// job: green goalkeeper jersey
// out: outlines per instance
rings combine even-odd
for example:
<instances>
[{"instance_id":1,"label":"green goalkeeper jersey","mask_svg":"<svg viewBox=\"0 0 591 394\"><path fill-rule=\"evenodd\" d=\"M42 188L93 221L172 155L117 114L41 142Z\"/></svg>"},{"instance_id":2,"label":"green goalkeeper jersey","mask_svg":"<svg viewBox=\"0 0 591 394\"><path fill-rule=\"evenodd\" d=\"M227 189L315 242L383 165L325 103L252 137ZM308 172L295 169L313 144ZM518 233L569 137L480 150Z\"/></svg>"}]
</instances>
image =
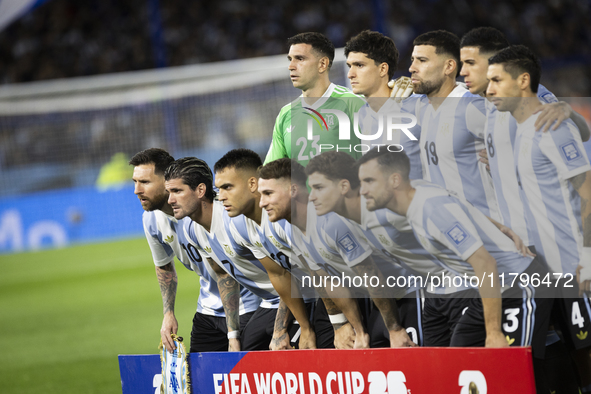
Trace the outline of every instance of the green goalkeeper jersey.
<instances>
[{"instance_id":1,"label":"green goalkeeper jersey","mask_svg":"<svg viewBox=\"0 0 591 394\"><path fill-rule=\"evenodd\" d=\"M336 150L349 153L357 160L362 154L359 149L354 148L360 144L360 140L353 131L354 121L354 115L365 104L365 100L344 87L331 83L324 95L311 105L307 104L302 96L291 103L284 106L277 117L273 132L272 142L264 163L283 158L292 158L304 166L314 157L325 151ZM345 114L349 120L349 139L339 139L340 126L337 114L324 112L333 110L339 111Z\"/></svg>"}]
</instances>

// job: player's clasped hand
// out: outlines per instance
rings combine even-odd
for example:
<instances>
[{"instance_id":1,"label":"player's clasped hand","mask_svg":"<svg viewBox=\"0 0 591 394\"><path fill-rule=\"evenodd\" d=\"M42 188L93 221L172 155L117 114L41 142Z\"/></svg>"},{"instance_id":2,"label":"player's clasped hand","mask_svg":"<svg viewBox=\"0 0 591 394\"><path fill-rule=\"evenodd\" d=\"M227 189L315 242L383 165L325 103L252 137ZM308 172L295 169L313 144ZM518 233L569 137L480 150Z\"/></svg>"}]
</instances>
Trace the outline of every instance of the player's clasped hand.
<instances>
[{"instance_id":1,"label":"player's clasped hand","mask_svg":"<svg viewBox=\"0 0 591 394\"><path fill-rule=\"evenodd\" d=\"M389 330L390 338L390 348L407 347L417 347L418 345L413 342L404 328L401 328L397 330Z\"/></svg>"},{"instance_id":2,"label":"player's clasped hand","mask_svg":"<svg viewBox=\"0 0 591 394\"><path fill-rule=\"evenodd\" d=\"M505 336L502 331L495 331L487 335L485 345L485 347L494 348L498 348L509 347L509 345Z\"/></svg>"},{"instance_id":3,"label":"player's clasped hand","mask_svg":"<svg viewBox=\"0 0 591 394\"><path fill-rule=\"evenodd\" d=\"M355 345L355 341L356 337L355 332L352 326L348 321L346 323L335 329L334 336L334 345L336 349L353 349Z\"/></svg>"}]
</instances>

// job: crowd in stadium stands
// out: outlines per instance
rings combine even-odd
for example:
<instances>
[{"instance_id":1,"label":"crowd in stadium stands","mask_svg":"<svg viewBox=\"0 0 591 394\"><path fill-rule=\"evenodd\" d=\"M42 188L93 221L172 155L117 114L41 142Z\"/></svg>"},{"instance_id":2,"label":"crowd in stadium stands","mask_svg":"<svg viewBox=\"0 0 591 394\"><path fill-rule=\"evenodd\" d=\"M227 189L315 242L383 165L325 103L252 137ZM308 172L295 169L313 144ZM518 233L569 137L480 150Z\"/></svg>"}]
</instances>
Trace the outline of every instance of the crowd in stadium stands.
<instances>
[{"instance_id":1,"label":"crowd in stadium stands","mask_svg":"<svg viewBox=\"0 0 591 394\"><path fill-rule=\"evenodd\" d=\"M373 8L375 2L314 0L304 0L296 3L283 0L273 2L228 0L189 3L179 0L160 1L159 14L152 11L149 5L158 2L145 0L97 1L51 0L14 23L0 33L0 83L4 84L155 68L158 63L155 56L158 39L153 27L161 21L161 39L164 56L162 65L173 66L286 53L285 38L302 31L319 31L324 33L340 48L350 37L367 28L377 29L375 14L385 15L383 30L396 41L401 53L401 72L407 69L412 39L422 32L437 29L446 29L461 35L473 27L489 25L503 30L511 42L527 45L548 62L559 59L566 59L575 64L584 63L591 55L591 31L587 28L591 23L591 6L589 2L578 0L553 0L543 4L535 0L466 2L449 0L422 0L395 4L382 1L382 12ZM588 96L590 75L583 73L566 94Z\"/></svg>"}]
</instances>

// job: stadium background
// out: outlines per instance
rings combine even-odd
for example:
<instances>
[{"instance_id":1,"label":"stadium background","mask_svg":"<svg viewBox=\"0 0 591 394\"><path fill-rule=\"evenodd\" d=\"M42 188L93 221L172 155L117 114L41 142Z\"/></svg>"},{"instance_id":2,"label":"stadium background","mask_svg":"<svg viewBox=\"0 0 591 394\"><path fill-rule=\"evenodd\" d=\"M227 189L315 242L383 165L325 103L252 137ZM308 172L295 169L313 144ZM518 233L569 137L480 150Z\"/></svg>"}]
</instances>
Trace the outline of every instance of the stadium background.
<instances>
[{"instance_id":1,"label":"stadium background","mask_svg":"<svg viewBox=\"0 0 591 394\"><path fill-rule=\"evenodd\" d=\"M591 4L584 0L554 0L541 4L535 1L482 1L472 5L463 0L427 0L399 3L382 0L333 2L326 0L291 2L238 1L196 2L145 0L110 1L37 0L10 19L5 11L13 0L1 0L0 5L0 266L0 347L5 355L0 362L0 387L12 393L41 392L103 393L120 391L116 355L120 353L155 353L161 319L161 299L141 225L141 207L133 193L127 159L139 150L157 146L167 149L176 157L195 155L212 164L231 147L249 147L264 156L270 141L274 119L280 108L300 94L288 80L285 39L298 32L314 30L325 33L340 48L351 36L366 28L382 31L394 39L402 56L397 76L407 74L413 38L426 31L442 28L461 35L473 27L490 25L503 30L511 42L529 45L543 60L542 83L560 97L571 97L573 106L591 121L591 58ZM197 277L181 268L177 310L182 335L188 337L196 300ZM336 62L331 72L331 81L346 85L346 71L343 62Z\"/></svg>"}]
</instances>

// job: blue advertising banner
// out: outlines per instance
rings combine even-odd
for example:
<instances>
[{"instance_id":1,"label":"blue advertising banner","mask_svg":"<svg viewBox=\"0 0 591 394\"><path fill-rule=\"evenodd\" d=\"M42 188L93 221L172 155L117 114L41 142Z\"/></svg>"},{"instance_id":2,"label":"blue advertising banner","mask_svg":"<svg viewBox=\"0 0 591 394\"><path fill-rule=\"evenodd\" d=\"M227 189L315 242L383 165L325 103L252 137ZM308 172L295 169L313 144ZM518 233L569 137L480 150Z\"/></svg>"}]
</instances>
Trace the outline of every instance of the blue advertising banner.
<instances>
[{"instance_id":1,"label":"blue advertising banner","mask_svg":"<svg viewBox=\"0 0 591 394\"><path fill-rule=\"evenodd\" d=\"M119 237L141 236L143 232L142 221L142 207L134 193L133 183L123 185L117 190L100 191L93 187L65 189L4 198L0 199L0 253L14 252L52 247L62 247L75 243L89 242Z\"/></svg>"}]
</instances>

